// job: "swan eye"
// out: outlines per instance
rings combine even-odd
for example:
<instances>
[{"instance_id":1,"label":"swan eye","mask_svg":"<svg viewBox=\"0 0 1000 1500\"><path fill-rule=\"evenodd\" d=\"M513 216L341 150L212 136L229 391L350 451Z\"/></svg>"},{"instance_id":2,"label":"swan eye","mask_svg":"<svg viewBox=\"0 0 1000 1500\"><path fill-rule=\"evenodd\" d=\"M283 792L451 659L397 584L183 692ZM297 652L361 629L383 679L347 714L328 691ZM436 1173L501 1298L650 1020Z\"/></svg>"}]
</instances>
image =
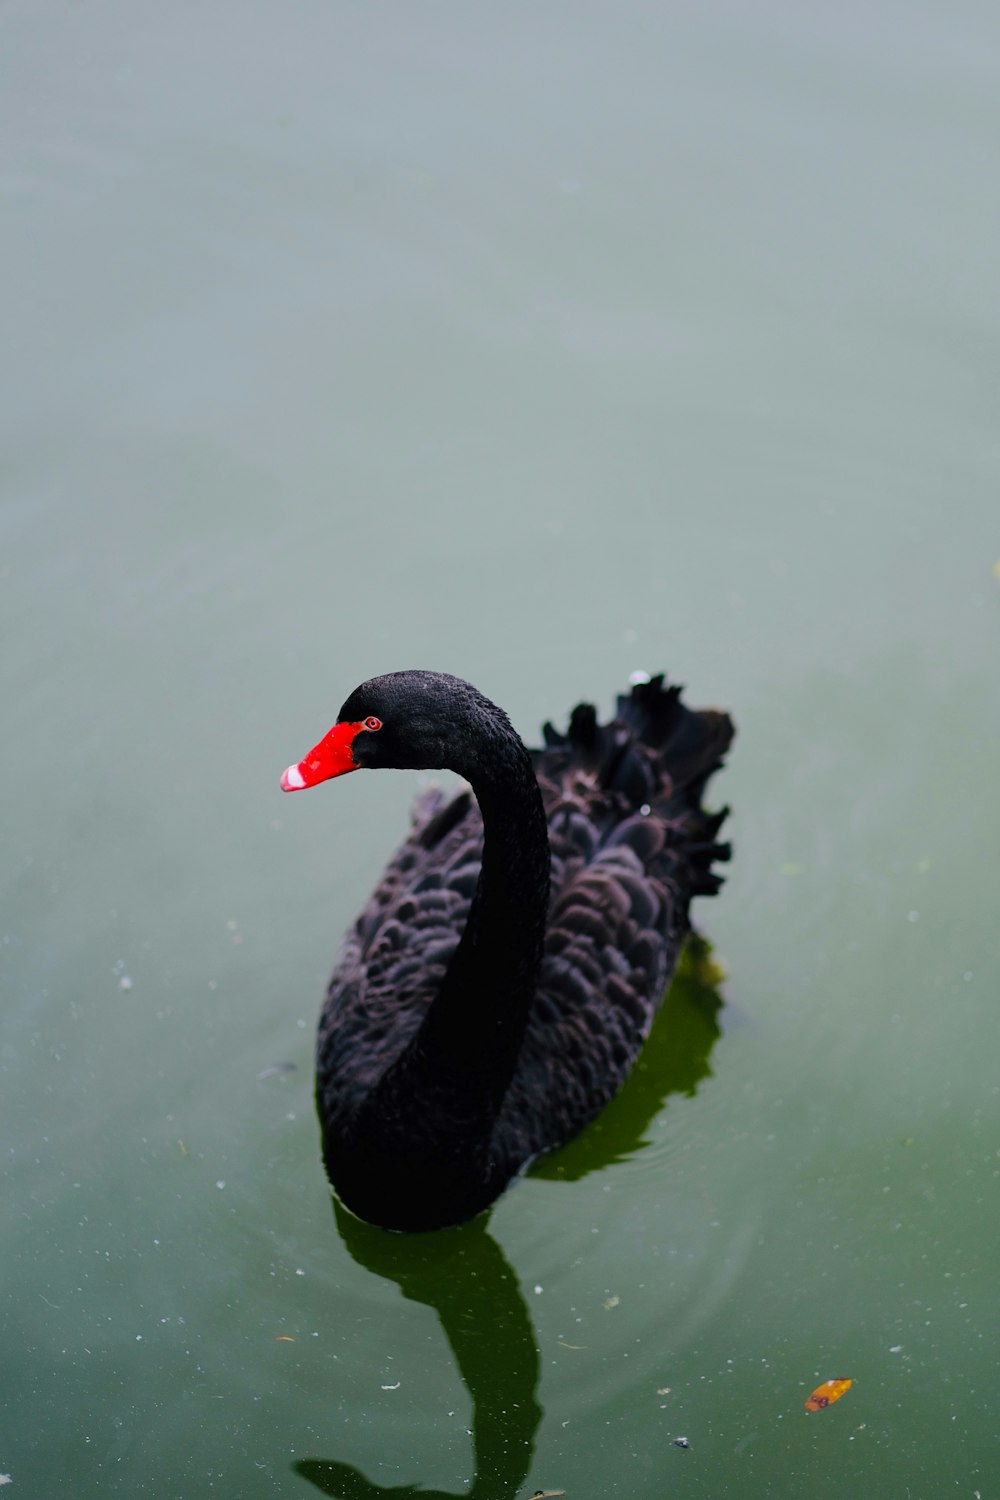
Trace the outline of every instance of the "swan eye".
<instances>
[{"instance_id":1,"label":"swan eye","mask_svg":"<svg viewBox=\"0 0 1000 1500\"><path fill-rule=\"evenodd\" d=\"M382 728L382 721L374 716L370 716L364 720L363 725L364 729L370 732L376 732Z\"/></svg>"}]
</instances>

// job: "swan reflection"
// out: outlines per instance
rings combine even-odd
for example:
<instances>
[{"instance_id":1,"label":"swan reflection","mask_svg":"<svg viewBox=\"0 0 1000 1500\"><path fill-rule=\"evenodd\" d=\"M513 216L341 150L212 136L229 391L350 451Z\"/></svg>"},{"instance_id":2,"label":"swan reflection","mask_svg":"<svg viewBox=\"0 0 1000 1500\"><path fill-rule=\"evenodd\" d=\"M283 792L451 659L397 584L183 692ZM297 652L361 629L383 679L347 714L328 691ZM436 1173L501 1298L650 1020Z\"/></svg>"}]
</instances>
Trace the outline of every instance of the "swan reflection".
<instances>
[{"instance_id":1,"label":"swan reflection","mask_svg":"<svg viewBox=\"0 0 1000 1500\"><path fill-rule=\"evenodd\" d=\"M394 1235L355 1218L334 1199L334 1212L340 1236L353 1259L376 1275L396 1283L406 1298L435 1308L472 1404L473 1481L461 1493L426 1488L416 1482L394 1486L378 1485L348 1463L334 1459L306 1459L293 1464L293 1470L323 1494L341 1500L400 1500L417 1496L427 1500L511 1500L522 1490L529 1472L542 1411L537 1398L540 1362L534 1329L514 1272L488 1228L489 1212L462 1226L418 1235ZM722 1003L717 987L721 977L706 940L693 935L639 1061L621 1094L578 1139L532 1167L532 1176L569 1181L626 1158L648 1145L644 1134L670 1094L691 1095L710 1072L709 1057L719 1033L718 1016Z\"/></svg>"},{"instance_id":2,"label":"swan reflection","mask_svg":"<svg viewBox=\"0 0 1000 1500\"><path fill-rule=\"evenodd\" d=\"M356 1219L335 1202L337 1225L351 1257L376 1274L396 1282L406 1298L434 1307L473 1405L472 1437L475 1471L472 1487L462 1493L480 1500L500 1500L520 1489L529 1470L541 1410L536 1399L540 1363L534 1330L512 1269L487 1229L488 1214L468 1224L415 1237L392 1235ZM293 1467L325 1494L345 1500L369 1500L373 1497L422 1495L430 1500L457 1500L457 1495L412 1484L385 1488L370 1481L350 1465L332 1460L306 1460Z\"/></svg>"}]
</instances>

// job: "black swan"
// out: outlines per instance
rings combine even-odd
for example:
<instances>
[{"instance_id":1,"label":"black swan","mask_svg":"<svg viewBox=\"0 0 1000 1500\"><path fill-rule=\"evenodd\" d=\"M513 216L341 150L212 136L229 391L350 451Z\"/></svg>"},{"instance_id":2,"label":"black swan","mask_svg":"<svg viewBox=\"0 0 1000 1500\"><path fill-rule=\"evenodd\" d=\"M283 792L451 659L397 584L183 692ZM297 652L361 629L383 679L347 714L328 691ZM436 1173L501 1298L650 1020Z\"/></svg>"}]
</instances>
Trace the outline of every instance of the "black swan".
<instances>
[{"instance_id":1,"label":"black swan","mask_svg":"<svg viewBox=\"0 0 1000 1500\"><path fill-rule=\"evenodd\" d=\"M704 786L731 742L734 726L723 712L689 710L661 676L635 683L611 723L602 726L590 704L574 709L566 735L546 724L544 749L527 751L503 711L463 679L416 669L373 678L349 695L331 732L280 780L288 792L361 768L451 768L471 787L448 799L439 789L424 793L415 807L414 825L344 942L321 1014L317 1053L317 1099L327 1171L339 1198L360 1218L396 1230L428 1230L462 1222L489 1206L533 1157L569 1141L620 1089L646 1037L686 936L690 897L717 891L722 881L711 865L730 851L715 839L726 810L709 816L700 805Z\"/></svg>"}]
</instances>

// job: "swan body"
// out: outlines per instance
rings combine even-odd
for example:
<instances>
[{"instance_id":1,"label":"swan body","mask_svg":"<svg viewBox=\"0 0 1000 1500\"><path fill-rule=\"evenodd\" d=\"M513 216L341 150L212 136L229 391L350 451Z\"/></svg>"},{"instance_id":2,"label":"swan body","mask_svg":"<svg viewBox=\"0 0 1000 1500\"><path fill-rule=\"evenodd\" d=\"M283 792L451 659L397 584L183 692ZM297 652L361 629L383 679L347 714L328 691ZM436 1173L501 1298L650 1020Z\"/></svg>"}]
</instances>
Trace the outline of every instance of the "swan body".
<instances>
[{"instance_id":1,"label":"swan body","mask_svg":"<svg viewBox=\"0 0 1000 1500\"><path fill-rule=\"evenodd\" d=\"M390 1229L426 1230L464 1221L488 1206L534 1156L569 1141L620 1089L646 1037L687 933L690 899L719 889L713 861L728 858L729 848L715 839L726 811L711 816L701 808L701 792L730 744L734 728L725 713L689 710L660 676L634 685L610 724L601 725L589 704L576 707L565 735L546 725L544 748L527 751L504 712L465 681L445 674L409 670L371 679L349 695L330 734L281 779L291 791L364 767L450 768L470 785L450 798L435 789L418 799L411 831L344 941L323 1006L317 1048L317 1098L328 1175L341 1200L360 1217Z\"/></svg>"}]
</instances>

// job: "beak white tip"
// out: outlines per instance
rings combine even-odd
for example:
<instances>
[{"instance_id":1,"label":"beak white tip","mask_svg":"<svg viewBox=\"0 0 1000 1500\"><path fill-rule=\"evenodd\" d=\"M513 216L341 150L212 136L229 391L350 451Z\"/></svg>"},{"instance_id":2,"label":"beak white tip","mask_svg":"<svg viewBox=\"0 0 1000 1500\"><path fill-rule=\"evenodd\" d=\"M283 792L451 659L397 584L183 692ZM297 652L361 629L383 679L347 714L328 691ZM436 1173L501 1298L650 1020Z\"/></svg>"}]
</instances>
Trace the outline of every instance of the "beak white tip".
<instances>
[{"instance_id":1,"label":"beak white tip","mask_svg":"<svg viewBox=\"0 0 1000 1500\"><path fill-rule=\"evenodd\" d=\"M286 769L281 778L281 788L285 791L292 791L305 788L306 783L297 765L291 765Z\"/></svg>"}]
</instances>

